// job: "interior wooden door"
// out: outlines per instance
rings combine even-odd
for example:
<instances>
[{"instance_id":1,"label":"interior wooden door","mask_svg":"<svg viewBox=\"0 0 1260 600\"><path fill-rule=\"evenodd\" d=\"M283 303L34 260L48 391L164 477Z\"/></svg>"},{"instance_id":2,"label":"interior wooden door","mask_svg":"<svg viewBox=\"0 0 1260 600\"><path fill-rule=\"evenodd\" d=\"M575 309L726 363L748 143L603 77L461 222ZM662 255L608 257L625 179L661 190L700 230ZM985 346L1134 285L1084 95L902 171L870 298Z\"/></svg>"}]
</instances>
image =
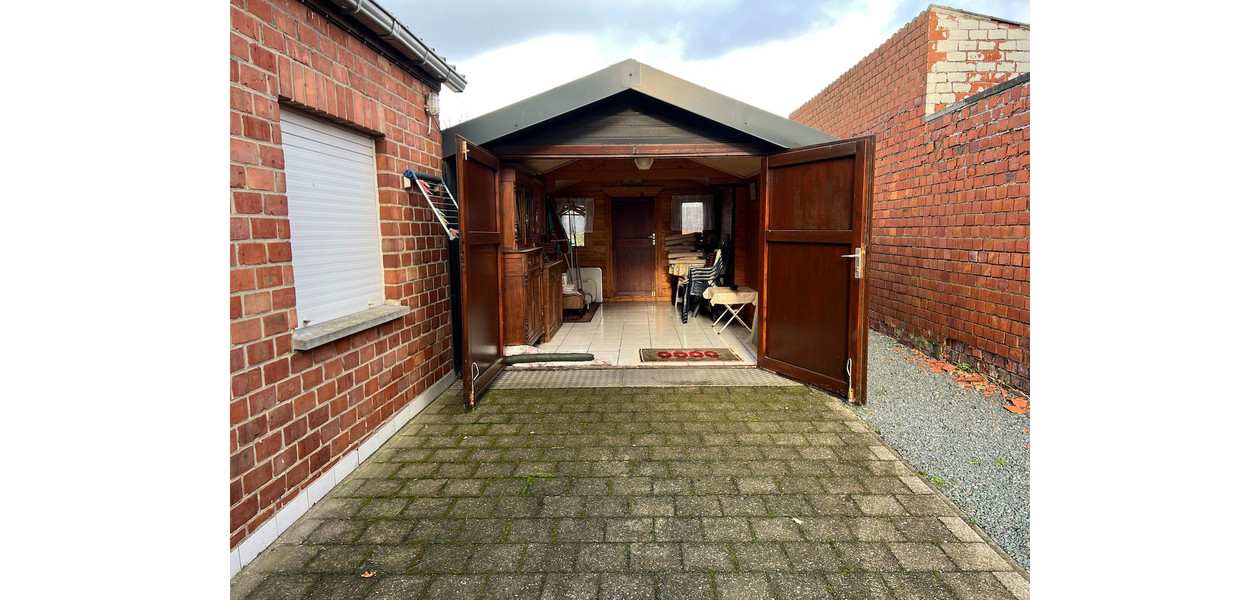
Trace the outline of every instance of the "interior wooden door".
<instances>
[{"instance_id":1,"label":"interior wooden door","mask_svg":"<svg viewBox=\"0 0 1260 600\"><path fill-rule=\"evenodd\" d=\"M614 290L616 295L622 297L646 297L655 296L656 282L654 220L654 198L617 198L612 201L612 233Z\"/></svg>"},{"instance_id":2,"label":"interior wooden door","mask_svg":"<svg viewBox=\"0 0 1260 600\"><path fill-rule=\"evenodd\" d=\"M498 195L498 161L493 155L462 138L457 137L458 150L455 157L458 187L461 297L461 334L463 354L463 395L466 404L471 407L505 366L502 323L503 301L500 284L502 264L501 216Z\"/></svg>"},{"instance_id":3,"label":"interior wooden door","mask_svg":"<svg viewBox=\"0 0 1260 600\"><path fill-rule=\"evenodd\" d=\"M860 405L866 402L867 293L865 255L869 230L869 210L873 178L874 138L861 138L788 150L763 160L764 201L761 207L764 242L762 249L761 328L758 342L761 367L839 394Z\"/></svg>"}]
</instances>

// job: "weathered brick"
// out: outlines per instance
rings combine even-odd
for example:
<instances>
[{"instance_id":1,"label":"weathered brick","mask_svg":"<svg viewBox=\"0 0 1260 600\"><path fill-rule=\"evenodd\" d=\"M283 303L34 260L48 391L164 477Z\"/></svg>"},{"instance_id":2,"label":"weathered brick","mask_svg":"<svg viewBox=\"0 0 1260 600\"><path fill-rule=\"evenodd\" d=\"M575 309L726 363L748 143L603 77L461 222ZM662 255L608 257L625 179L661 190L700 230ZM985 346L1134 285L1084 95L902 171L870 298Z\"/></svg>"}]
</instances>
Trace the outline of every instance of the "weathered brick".
<instances>
[{"instance_id":1,"label":"weathered brick","mask_svg":"<svg viewBox=\"0 0 1260 600\"><path fill-rule=\"evenodd\" d=\"M973 300L998 291L1027 302L1026 271L1002 271L1004 265L1027 265L1027 227L1015 228L1010 223L1028 223L1027 147L1030 85L1026 83L931 121L924 117L1021 74L1019 63L999 51L1018 49L1015 41L999 41L994 51L987 36L971 40L970 32L1005 31L1009 40L1026 40L1027 29L931 7L792 115L793 119L842 138L869 135L876 136L875 184L871 212L871 326L890 335L900 332L906 344L912 335L940 345L950 360L980 363L988 376L1027 391L1027 337L1027 315L996 309L1005 302L979 307ZM956 251L984 249L991 256L981 260ZM978 26L964 29L961 22L974 21ZM1012 200L1010 205L992 203L995 199ZM918 99L908 106L904 98ZM1014 173L1013 180L999 174Z\"/></svg>"}]
</instances>

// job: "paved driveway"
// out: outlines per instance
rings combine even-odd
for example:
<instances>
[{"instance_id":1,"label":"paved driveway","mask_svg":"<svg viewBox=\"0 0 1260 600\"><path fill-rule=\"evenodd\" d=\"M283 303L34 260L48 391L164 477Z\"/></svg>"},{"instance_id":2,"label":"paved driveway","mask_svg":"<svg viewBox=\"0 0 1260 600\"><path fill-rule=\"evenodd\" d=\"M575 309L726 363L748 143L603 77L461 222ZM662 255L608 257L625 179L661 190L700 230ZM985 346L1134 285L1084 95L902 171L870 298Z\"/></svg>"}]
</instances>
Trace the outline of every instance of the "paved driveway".
<instances>
[{"instance_id":1,"label":"paved driveway","mask_svg":"<svg viewBox=\"0 0 1260 600\"><path fill-rule=\"evenodd\" d=\"M474 411L466 411L450 391L428 407L232 580L233 599L294 598L448 599L499 598L1028 598L1028 576L837 400L801 386L789 387L693 387L491 390Z\"/></svg>"}]
</instances>

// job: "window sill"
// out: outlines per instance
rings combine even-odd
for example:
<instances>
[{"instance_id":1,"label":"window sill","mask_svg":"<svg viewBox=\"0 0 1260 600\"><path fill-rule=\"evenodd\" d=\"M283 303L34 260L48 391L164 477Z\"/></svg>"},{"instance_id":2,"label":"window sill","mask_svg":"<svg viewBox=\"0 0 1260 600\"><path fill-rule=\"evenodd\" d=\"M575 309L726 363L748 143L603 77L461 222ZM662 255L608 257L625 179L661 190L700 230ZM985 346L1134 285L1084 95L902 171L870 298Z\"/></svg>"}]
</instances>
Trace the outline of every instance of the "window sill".
<instances>
[{"instance_id":1,"label":"window sill","mask_svg":"<svg viewBox=\"0 0 1260 600\"><path fill-rule=\"evenodd\" d=\"M294 330L292 340L293 349L301 351L310 350L319 346L404 316L410 312L410 308L405 306L383 305L321 323Z\"/></svg>"}]
</instances>

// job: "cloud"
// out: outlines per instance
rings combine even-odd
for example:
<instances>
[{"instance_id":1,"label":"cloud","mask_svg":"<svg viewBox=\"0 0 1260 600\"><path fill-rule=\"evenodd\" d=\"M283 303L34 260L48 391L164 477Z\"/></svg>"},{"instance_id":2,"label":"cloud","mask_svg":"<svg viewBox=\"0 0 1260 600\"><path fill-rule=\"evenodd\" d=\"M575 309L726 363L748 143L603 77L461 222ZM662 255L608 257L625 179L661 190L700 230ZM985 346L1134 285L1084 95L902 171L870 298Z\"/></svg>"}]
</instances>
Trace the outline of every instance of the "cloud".
<instances>
[{"instance_id":1,"label":"cloud","mask_svg":"<svg viewBox=\"0 0 1260 600\"><path fill-rule=\"evenodd\" d=\"M900 0L681 0L566 1L562 0L377 0L468 79L465 93L443 93L441 127L447 127L543 92L626 59L634 59L732 98L783 116L802 105L891 37L895 32L927 8L928 2ZM1028 23L1029 0L955 0L948 3L953 8Z\"/></svg>"},{"instance_id":2,"label":"cloud","mask_svg":"<svg viewBox=\"0 0 1260 600\"><path fill-rule=\"evenodd\" d=\"M684 59L701 60L722 56L734 50L791 38L833 25L836 12L860 7L864 2L857 0L633 0L614 2L548 0L529 2L506 0L423 2L414 0L380 0L383 5L435 51L456 64L497 48L514 45L530 39L558 35L591 36L627 45L662 43L674 38L682 40L681 52Z\"/></svg>"}]
</instances>

